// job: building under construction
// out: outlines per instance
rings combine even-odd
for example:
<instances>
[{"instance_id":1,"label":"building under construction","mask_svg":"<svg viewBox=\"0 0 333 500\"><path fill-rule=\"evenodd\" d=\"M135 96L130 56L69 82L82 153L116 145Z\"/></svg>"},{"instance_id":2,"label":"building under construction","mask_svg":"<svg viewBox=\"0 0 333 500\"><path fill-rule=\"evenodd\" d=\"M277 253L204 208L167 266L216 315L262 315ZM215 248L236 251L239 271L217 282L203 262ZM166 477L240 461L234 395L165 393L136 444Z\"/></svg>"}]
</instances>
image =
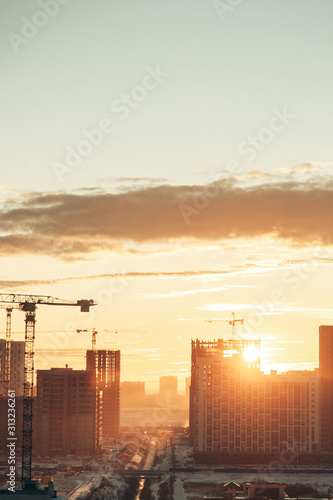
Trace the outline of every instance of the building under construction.
<instances>
[{"instance_id":1,"label":"building under construction","mask_svg":"<svg viewBox=\"0 0 333 500\"><path fill-rule=\"evenodd\" d=\"M86 354L86 370L93 371L96 375L96 382L98 390L102 393L103 403L101 410L102 414L101 418L102 422L102 433L103 437L115 436L119 433L120 419L120 350L115 351L109 350L88 350Z\"/></svg>"},{"instance_id":2,"label":"building under construction","mask_svg":"<svg viewBox=\"0 0 333 500\"><path fill-rule=\"evenodd\" d=\"M264 463L275 458L281 458L281 452L297 454L317 452L319 448L319 377L317 372L291 372L279 375L274 371L267 375L260 371L260 340L227 340L219 339L215 341L192 341L190 403L190 430L195 456L198 461L221 463Z\"/></svg>"}]
</instances>

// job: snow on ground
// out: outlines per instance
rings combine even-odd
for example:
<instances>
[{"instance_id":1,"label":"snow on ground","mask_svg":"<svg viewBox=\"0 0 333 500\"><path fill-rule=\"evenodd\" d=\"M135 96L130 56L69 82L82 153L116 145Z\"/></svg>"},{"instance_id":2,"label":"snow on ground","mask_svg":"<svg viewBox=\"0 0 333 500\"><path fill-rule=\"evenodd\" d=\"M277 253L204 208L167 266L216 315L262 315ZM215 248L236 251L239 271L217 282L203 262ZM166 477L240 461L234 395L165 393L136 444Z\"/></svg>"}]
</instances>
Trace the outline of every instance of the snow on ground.
<instances>
[{"instance_id":1,"label":"snow on ground","mask_svg":"<svg viewBox=\"0 0 333 500\"><path fill-rule=\"evenodd\" d=\"M56 488L58 492L58 496L59 500L83 500L88 498L95 489L101 487L102 483L106 483L107 489L110 490L110 496L107 498L118 500L123 494L127 487L127 485L123 478L117 474L112 472L112 473L101 475L96 474L90 475L82 475L61 480L57 479Z\"/></svg>"},{"instance_id":2,"label":"snow on ground","mask_svg":"<svg viewBox=\"0 0 333 500\"><path fill-rule=\"evenodd\" d=\"M178 500L186 500L186 498L187 498L183 489L183 483L179 477L175 479L174 486L174 498Z\"/></svg>"},{"instance_id":3,"label":"snow on ground","mask_svg":"<svg viewBox=\"0 0 333 500\"><path fill-rule=\"evenodd\" d=\"M55 488L58 493L58 498L62 499L68 497L69 493L90 482L94 476L94 474L82 474L75 476L71 476L67 477L62 473L58 473L54 477Z\"/></svg>"},{"instance_id":4,"label":"snow on ground","mask_svg":"<svg viewBox=\"0 0 333 500\"><path fill-rule=\"evenodd\" d=\"M87 482L83 484L79 485L79 487L69 495L65 499L72 500L84 500L89 499L93 491L94 493L94 498L106 498L109 500L119 500L123 495L127 489L127 485L125 481L117 474L112 473L105 476L101 476L92 478Z\"/></svg>"},{"instance_id":5,"label":"snow on ground","mask_svg":"<svg viewBox=\"0 0 333 500\"><path fill-rule=\"evenodd\" d=\"M325 498L327 498L328 492L328 488L333 485L333 474L328 473L322 474L290 474L282 472L277 473L271 472L254 473L250 471L247 473L215 473L212 471L207 470L202 472L190 473L180 472L182 473L176 473L176 478L184 484L189 483L202 483L209 483L222 485L227 482L232 481L240 484L244 482L261 481L285 483L289 485L293 485L297 484L304 485L309 485L317 490ZM189 493L184 498L188 500L195 498L192 491L191 495Z\"/></svg>"},{"instance_id":6,"label":"snow on ground","mask_svg":"<svg viewBox=\"0 0 333 500\"><path fill-rule=\"evenodd\" d=\"M125 492L128 486L124 479L118 475L113 473L112 473L105 477L105 478L111 482L113 488L112 493L113 497L109 497L115 500L119 500L119 498L121 498Z\"/></svg>"},{"instance_id":7,"label":"snow on ground","mask_svg":"<svg viewBox=\"0 0 333 500\"><path fill-rule=\"evenodd\" d=\"M192 446L181 445L181 446L177 445L175 450L176 462L177 466L180 467L185 467L192 466L193 464L193 450Z\"/></svg>"},{"instance_id":8,"label":"snow on ground","mask_svg":"<svg viewBox=\"0 0 333 500\"><path fill-rule=\"evenodd\" d=\"M323 497L327 498L328 492L328 488L333 485L333 473L319 473L311 474L301 473L293 474L287 473L282 470L278 470L263 466L262 471L256 472L249 470L244 473L213 472L213 470L208 468L199 472L192 473L186 472L176 473L176 480L179 479L184 484L189 482L204 483L223 484L230 481L240 484L244 482L257 481L278 482L290 485L309 485L318 491ZM186 444L178 444L175 450L176 456L176 467L196 467L200 468L202 466L193 464L193 451L192 447ZM194 498L193 494L185 494L186 500ZM178 500L176 496L174 500ZM161 469L165 468L161 466Z\"/></svg>"}]
</instances>

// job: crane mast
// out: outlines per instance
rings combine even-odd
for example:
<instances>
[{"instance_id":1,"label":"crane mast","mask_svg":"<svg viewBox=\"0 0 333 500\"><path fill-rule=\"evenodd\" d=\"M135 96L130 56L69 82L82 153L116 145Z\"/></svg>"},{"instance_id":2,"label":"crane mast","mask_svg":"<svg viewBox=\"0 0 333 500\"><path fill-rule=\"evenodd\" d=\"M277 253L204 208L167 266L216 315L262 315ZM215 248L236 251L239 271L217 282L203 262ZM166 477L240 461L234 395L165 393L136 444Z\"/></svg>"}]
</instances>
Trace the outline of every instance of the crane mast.
<instances>
[{"instance_id":1,"label":"crane mast","mask_svg":"<svg viewBox=\"0 0 333 500\"><path fill-rule=\"evenodd\" d=\"M22 309L25 313L25 349L24 372L23 408L23 426L22 449L22 483L31 480L32 444L33 405L33 390L34 368L34 351L35 329L36 314L35 311L35 304L25 303Z\"/></svg>"},{"instance_id":2,"label":"crane mast","mask_svg":"<svg viewBox=\"0 0 333 500\"><path fill-rule=\"evenodd\" d=\"M8 391L10 387L10 372L11 350L11 318L12 308L7 307L6 310L6 340L5 363L5 394L8 395Z\"/></svg>"},{"instance_id":3,"label":"crane mast","mask_svg":"<svg viewBox=\"0 0 333 500\"><path fill-rule=\"evenodd\" d=\"M94 328L92 329L76 329L77 334L78 333L82 333L91 332L92 334L92 350L95 351L96 351L96 347L97 335L98 331Z\"/></svg>"},{"instance_id":4,"label":"crane mast","mask_svg":"<svg viewBox=\"0 0 333 500\"><path fill-rule=\"evenodd\" d=\"M231 324L232 328L232 338L234 341L235 337L235 328L236 322L240 322L242 324L244 323L244 319L235 319L235 314L233 311L232 316L232 320L228 320L230 326Z\"/></svg>"},{"instance_id":5,"label":"crane mast","mask_svg":"<svg viewBox=\"0 0 333 500\"><path fill-rule=\"evenodd\" d=\"M19 309L19 306L10 306L0 305L0 309L6 309L6 323L5 358L5 362L4 379L0 382L5 384L1 386L1 391L4 396L8 396L8 391L10 387L10 380L11 374L10 376L11 366L11 321L12 313L13 309Z\"/></svg>"}]
</instances>

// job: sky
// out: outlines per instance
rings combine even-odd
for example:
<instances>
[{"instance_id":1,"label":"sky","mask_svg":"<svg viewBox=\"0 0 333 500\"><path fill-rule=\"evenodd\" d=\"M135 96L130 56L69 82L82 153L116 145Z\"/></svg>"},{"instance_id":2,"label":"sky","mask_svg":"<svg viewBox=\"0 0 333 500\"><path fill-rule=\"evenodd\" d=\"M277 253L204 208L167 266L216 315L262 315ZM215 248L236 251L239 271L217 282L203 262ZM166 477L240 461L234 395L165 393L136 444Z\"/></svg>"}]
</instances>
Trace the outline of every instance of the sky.
<instances>
[{"instance_id":1,"label":"sky","mask_svg":"<svg viewBox=\"0 0 333 500\"><path fill-rule=\"evenodd\" d=\"M227 321L233 313L245 324L236 323L238 338L260 338L262 370L314 369L318 364L318 326L333 323L330 292L333 257L332 215L333 211L333 150L331 132L333 68L331 62L333 4L328 0L204 0L2 0L0 7L1 104L0 145L1 154L0 221L1 292L45 295L67 299L93 298L98 304L87 314L70 307L40 306L37 312L35 369L69 365L77 370L85 367L84 353L91 345L90 332L77 334L76 329L98 329L97 348L122 349L122 380L145 380L147 392L157 391L160 375L178 375L180 392L190 371L190 339L231 338L231 329ZM22 312L13 311L13 338L23 340L24 318Z\"/></svg>"}]
</instances>

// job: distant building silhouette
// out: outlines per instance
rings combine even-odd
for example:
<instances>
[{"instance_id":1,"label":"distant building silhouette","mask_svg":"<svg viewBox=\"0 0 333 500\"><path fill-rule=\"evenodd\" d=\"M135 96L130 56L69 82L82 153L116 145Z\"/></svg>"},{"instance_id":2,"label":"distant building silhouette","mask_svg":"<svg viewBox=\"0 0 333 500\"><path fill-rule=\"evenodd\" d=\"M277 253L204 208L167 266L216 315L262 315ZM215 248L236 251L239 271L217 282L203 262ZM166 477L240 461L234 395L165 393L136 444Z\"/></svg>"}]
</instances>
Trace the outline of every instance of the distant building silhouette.
<instances>
[{"instance_id":1,"label":"distant building silhouette","mask_svg":"<svg viewBox=\"0 0 333 500\"><path fill-rule=\"evenodd\" d=\"M226 340L220 339L216 341L192 341L192 366L190 396L190 430L196 458L223 462L234 461L261 463L274 458L279 459L281 453L292 453L294 457L301 452L308 453L319 451L319 376L313 372L289 372L285 374L277 375L276 371L266 376L260 369L260 341L248 340Z\"/></svg>"},{"instance_id":2,"label":"distant building silhouette","mask_svg":"<svg viewBox=\"0 0 333 500\"><path fill-rule=\"evenodd\" d=\"M102 422L102 436L115 436L119 433L120 419L120 351L102 350L88 350L86 354L86 366L87 370L91 370L98 374L98 388L102 393L103 400L101 416Z\"/></svg>"},{"instance_id":3,"label":"distant building silhouette","mask_svg":"<svg viewBox=\"0 0 333 500\"><path fill-rule=\"evenodd\" d=\"M37 453L43 456L65 455L72 454L82 456L93 455L101 449L101 423L96 418L96 388L95 375L94 371L74 370L70 368L51 368L51 370L37 370L37 379L36 421L35 434Z\"/></svg>"},{"instance_id":4,"label":"distant building silhouette","mask_svg":"<svg viewBox=\"0 0 333 500\"><path fill-rule=\"evenodd\" d=\"M333 452L333 326L319 326L319 365L320 387L320 436L321 450L326 451Z\"/></svg>"},{"instance_id":5,"label":"distant building silhouette","mask_svg":"<svg viewBox=\"0 0 333 500\"><path fill-rule=\"evenodd\" d=\"M168 403L169 402L173 402L178 399L177 398L177 392L178 378L175 376L161 376L159 379L159 394L161 399Z\"/></svg>"},{"instance_id":6,"label":"distant building silhouette","mask_svg":"<svg viewBox=\"0 0 333 500\"><path fill-rule=\"evenodd\" d=\"M185 396L187 401L189 401L190 389L191 381L191 377L186 377L185 382Z\"/></svg>"},{"instance_id":7,"label":"distant building silhouette","mask_svg":"<svg viewBox=\"0 0 333 500\"><path fill-rule=\"evenodd\" d=\"M145 402L145 382L135 381L125 381L121 382L120 389L120 405L122 408L126 408L139 407L144 406Z\"/></svg>"},{"instance_id":8,"label":"distant building silhouette","mask_svg":"<svg viewBox=\"0 0 333 500\"><path fill-rule=\"evenodd\" d=\"M16 397L23 396L24 370L24 365L25 341L11 341L10 360L10 389L15 391ZM0 394L6 395L5 392L5 365L6 343L5 339L0 339L0 364L1 368L0 373L0 380L2 381L0 384Z\"/></svg>"}]
</instances>

